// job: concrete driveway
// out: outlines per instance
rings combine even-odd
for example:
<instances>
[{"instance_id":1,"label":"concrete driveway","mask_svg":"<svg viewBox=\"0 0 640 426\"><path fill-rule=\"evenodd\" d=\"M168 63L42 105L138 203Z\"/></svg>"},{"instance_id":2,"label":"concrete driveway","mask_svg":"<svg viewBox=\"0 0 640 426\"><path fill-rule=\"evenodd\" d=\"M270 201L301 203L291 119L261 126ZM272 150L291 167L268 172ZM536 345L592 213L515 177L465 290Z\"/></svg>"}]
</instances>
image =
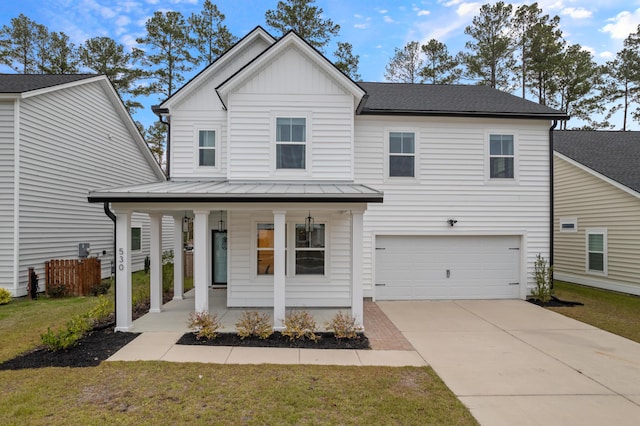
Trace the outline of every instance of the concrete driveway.
<instances>
[{"instance_id":1,"label":"concrete driveway","mask_svg":"<svg viewBox=\"0 0 640 426\"><path fill-rule=\"evenodd\" d=\"M640 425L640 344L519 300L499 301L432 301L376 302L382 310L471 412L482 425Z\"/></svg>"}]
</instances>

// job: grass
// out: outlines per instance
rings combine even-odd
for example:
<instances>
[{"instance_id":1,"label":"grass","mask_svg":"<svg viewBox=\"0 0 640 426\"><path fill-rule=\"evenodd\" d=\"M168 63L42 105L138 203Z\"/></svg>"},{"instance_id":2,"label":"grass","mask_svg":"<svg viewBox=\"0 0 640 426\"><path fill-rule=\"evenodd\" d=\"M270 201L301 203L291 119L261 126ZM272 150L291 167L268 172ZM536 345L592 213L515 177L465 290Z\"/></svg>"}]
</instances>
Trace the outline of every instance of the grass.
<instances>
[{"instance_id":1,"label":"grass","mask_svg":"<svg viewBox=\"0 0 640 426\"><path fill-rule=\"evenodd\" d=\"M640 297L558 281L554 285L554 295L562 300L582 302L585 306L563 307L555 307L547 308L564 315L640 343Z\"/></svg>"},{"instance_id":2,"label":"grass","mask_svg":"<svg viewBox=\"0 0 640 426\"><path fill-rule=\"evenodd\" d=\"M146 362L104 363L97 367L77 369L48 368L40 370L0 371L0 381L3 385L3 396L0 400L0 424L10 425L35 424L184 424L425 424L476 425L476 421L430 368L405 368L258 365L254 366L215 365L211 364Z\"/></svg>"}]
</instances>

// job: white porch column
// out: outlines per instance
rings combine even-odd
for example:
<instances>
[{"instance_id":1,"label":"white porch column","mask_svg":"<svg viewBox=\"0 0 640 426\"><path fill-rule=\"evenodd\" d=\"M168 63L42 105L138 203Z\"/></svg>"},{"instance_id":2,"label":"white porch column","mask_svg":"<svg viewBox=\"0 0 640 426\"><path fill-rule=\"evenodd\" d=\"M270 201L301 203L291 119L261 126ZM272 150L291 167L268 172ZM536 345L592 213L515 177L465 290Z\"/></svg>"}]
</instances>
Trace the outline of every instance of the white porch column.
<instances>
[{"instance_id":1,"label":"white porch column","mask_svg":"<svg viewBox=\"0 0 640 426\"><path fill-rule=\"evenodd\" d=\"M149 312L154 313L161 312L162 308L162 289L163 285L162 260L162 214L154 213L150 215L150 307Z\"/></svg>"},{"instance_id":2,"label":"white porch column","mask_svg":"<svg viewBox=\"0 0 640 426\"><path fill-rule=\"evenodd\" d=\"M363 211L352 211L351 217L352 221L352 297L352 315L355 319L358 326L363 326L363 289L362 278L363 246Z\"/></svg>"},{"instance_id":3,"label":"white porch column","mask_svg":"<svg viewBox=\"0 0 640 426\"><path fill-rule=\"evenodd\" d=\"M209 231L208 226L209 210L194 210L194 245L193 272L195 292L195 312L209 312L208 293L208 283L207 278L208 274L207 257L208 250L207 245L207 235Z\"/></svg>"},{"instance_id":4,"label":"white porch column","mask_svg":"<svg viewBox=\"0 0 640 426\"><path fill-rule=\"evenodd\" d=\"M174 242L173 246L174 256L174 295L173 300L182 300L184 297L184 265L183 261L184 257L183 240L183 215L173 215L174 223Z\"/></svg>"},{"instance_id":5,"label":"white porch column","mask_svg":"<svg viewBox=\"0 0 640 426\"><path fill-rule=\"evenodd\" d=\"M275 330L284 330L285 307L286 303L285 290L285 225L286 227L285 217L286 211L273 211L274 215L274 308L273 312L274 326Z\"/></svg>"},{"instance_id":6,"label":"white porch column","mask_svg":"<svg viewBox=\"0 0 640 426\"><path fill-rule=\"evenodd\" d=\"M128 331L132 329L132 298L131 275L131 264L130 251L131 245L131 211L116 211L116 251L115 258L116 296L116 324L115 331Z\"/></svg>"}]
</instances>

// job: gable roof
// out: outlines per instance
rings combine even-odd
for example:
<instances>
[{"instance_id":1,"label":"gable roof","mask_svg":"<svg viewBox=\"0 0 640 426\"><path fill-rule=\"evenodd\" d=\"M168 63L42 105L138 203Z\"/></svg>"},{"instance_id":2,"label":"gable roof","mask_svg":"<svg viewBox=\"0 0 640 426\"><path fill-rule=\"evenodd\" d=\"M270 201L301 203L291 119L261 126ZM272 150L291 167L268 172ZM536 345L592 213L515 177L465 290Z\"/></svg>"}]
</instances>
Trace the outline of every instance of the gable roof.
<instances>
[{"instance_id":1,"label":"gable roof","mask_svg":"<svg viewBox=\"0 0 640 426\"><path fill-rule=\"evenodd\" d=\"M40 75L30 74L0 74L0 93L12 94L17 93L22 93L51 87L74 82L90 78L97 77L97 74L68 74L58 75L44 74Z\"/></svg>"},{"instance_id":2,"label":"gable roof","mask_svg":"<svg viewBox=\"0 0 640 426\"><path fill-rule=\"evenodd\" d=\"M586 131L568 130L566 131L554 131L554 150L568 158L620 184L640 193L640 132L606 131Z\"/></svg>"},{"instance_id":3,"label":"gable roof","mask_svg":"<svg viewBox=\"0 0 640 426\"><path fill-rule=\"evenodd\" d=\"M290 30L283 36L251 61L222 83L216 88L221 100L226 107L227 103L227 96L233 89L241 84L251 75L256 72L272 60L272 58L292 46L297 47L329 76L333 78L342 88L356 98L357 105L365 94L365 90L352 80L341 71L320 52L303 39L294 31Z\"/></svg>"},{"instance_id":4,"label":"gable roof","mask_svg":"<svg viewBox=\"0 0 640 426\"><path fill-rule=\"evenodd\" d=\"M492 117L531 118L561 120L565 120L569 117L564 113L528 100L482 85L441 85L398 83L364 83L358 83L368 93L359 108L360 114L383 115L419 115Z\"/></svg>"}]
</instances>

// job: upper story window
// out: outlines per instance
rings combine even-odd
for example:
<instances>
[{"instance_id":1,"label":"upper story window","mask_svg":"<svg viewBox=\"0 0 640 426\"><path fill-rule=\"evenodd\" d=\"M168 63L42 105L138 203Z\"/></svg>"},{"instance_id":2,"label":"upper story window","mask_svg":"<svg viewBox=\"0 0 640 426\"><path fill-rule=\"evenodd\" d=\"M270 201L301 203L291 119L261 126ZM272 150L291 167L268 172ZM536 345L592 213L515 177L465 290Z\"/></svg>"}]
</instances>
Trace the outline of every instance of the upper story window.
<instances>
[{"instance_id":1,"label":"upper story window","mask_svg":"<svg viewBox=\"0 0 640 426\"><path fill-rule=\"evenodd\" d=\"M490 179L514 179L514 165L515 161L514 146L514 139L513 135L503 135L491 134L489 138L489 151Z\"/></svg>"},{"instance_id":2,"label":"upper story window","mask_svg":"<svg viewBox=\"0 0 640 426\"><path fill-rule=\"evenodd\" d=\"M198 165L204 167L216 167L216 132L213 130L200 130L198 137Z\"/></svg>"},{"instance_id":3,"label":"upper story window","mask_svg":"<svg viewBox=\"0 0 640 426\"><path fill-rule=\"evenodd\" d=\"M276 169L306 169L306 118L296 117L298 118L288 118L280 117L276 119Z\"/></svg>"},{"instance_id":4,"label":"upper story window","mask_svg":"<svg viewBox=\"0 0 640 426\"><path fill-rule=\"evenodd\" d=\"M411 132L389 132L389 177L415 177L415 133Z\"/></svg>"}]
</instances>

